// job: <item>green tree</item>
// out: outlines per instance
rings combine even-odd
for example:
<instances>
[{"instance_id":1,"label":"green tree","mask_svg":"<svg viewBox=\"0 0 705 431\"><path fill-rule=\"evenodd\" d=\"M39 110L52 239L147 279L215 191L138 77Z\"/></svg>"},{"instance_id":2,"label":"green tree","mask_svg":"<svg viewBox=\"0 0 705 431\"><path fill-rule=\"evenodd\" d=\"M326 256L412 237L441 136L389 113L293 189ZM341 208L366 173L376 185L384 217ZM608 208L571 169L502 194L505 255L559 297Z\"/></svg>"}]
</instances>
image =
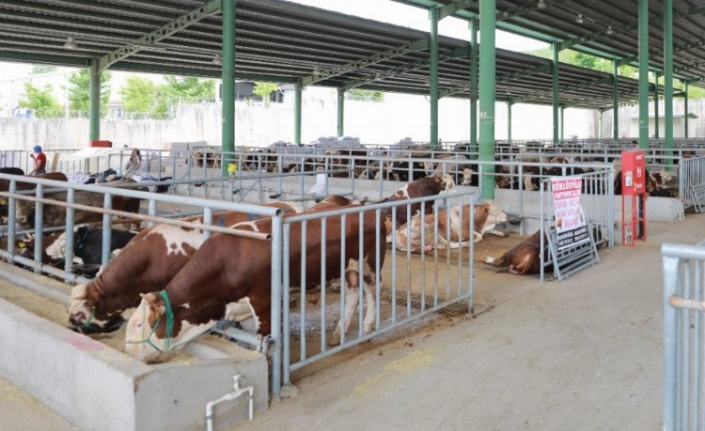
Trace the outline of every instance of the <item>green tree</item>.
<instances>
[{"instance_id":1,"label":"green tree","mask_svg":"<svg viewBox=\"0 0 705 431\"><path fill-rule=\"evenodd\" d=\"M260 82L256 82L253 91L254 94L262 98L264 102L265 106L268 106L270 102L270 95L275 91L279 90L279 86L274 83Z\"/></svg>"},{"instance_id":2,"label":"green tree","mask_svg":"<svg viewBox=\"0 0 705 431\"><path fill-rule=\"evenodd\" d=\"M68 78L70 85L68 90L69 106L72 111L88 112L90 105L90 70L85 68L70 74ZM106 71L101 74L101 84L100 109L103 113L107 112L108 103L110 99L111 93L110 81L111 77L111 73Z\"/></svg>"},{"instance_id":3,"label":"green tree","mask_svg":"<svg viewBox=\"0 0 705 431\"><path fill-rule=\"evenodd\" d=\"M119 91L122 101L123 110L129 115L133 115L137 114L145 117L154 118L158 111L157 107L158 103L158 92L157 85L151 80L136 75L132 75L127 77L125 84L120 87Z\"/></svg>"},{"instance_id":4,"label":"green tree","mask_svg":"<svg viewBox=\"0 0 705 431\"><path fill-rule=\"evenodd\" d=\"M31 70L30 73L31 75L42 74L58 71L56 66L46 65L34 65Z\"/></svg>"},{"instance_id":5,"label":"green tree","mask_svg":"<svg viewBox=\"0 0 705 431\"><path fill-rule=\"evenodd\" d=\"M27 108L32 110L35 117L55 117L60 116L63 112L62 108L52 93L53 89L51 84L47 84L43 90L33 86L30 82L24 83L25 92L20 98L18 105L22 108Z\"/></svg>"},{"instance_id":6,"label":"green tree","mask_svg":"<svg viewBox=\"0 0 705 431\"><path fill-rule=\"evenodd\" d=\"M184 77L169 75L164 77L166 83L160 86L160 90L165 97L173 99L173 103L186 100L186 101L199 102L207 100L214 100L215 96L215 88L213 79L201 79L194 77Z\"/></svg>"},{"instance_id":7,"label":"green tree","mask_svg":"<svg viewBox=\"0 0 705 431\"><path fill-rule=\"evenodd\" d=\"M349 100L363 101L382 102L383 100L383 93L378 91L361 90L353 89L346 92L346 98Z\"/></svg>"}]
</instances>

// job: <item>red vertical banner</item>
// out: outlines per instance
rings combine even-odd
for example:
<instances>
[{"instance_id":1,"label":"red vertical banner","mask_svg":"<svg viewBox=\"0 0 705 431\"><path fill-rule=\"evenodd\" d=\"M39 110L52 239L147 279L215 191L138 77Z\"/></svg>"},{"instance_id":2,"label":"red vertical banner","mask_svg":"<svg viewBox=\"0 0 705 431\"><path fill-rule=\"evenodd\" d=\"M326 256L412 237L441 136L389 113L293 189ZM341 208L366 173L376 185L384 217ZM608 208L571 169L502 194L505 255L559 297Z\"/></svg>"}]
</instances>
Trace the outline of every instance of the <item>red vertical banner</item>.
<instances>
[{"instance_id":1,"label":"red vertical banner","mask_svg":"<svg viewBox=\"0 0 705 431\"><path fill-rule=\"evenodd\" d=\"M646 214L645 210L646 190L646 179L647 175L645 165L645 152L640 150L622 152L622 176L621 180L622 190L622 245L633 246L636 239L646 240Z\"/></svg>"},{"instance_id":2,"label":"red vertical banner","mask_svg":"<svg viewBox=\"0 0 705 431\"><path fill-rule=\"evenodd\" d=\"M624 196L631 196L645 193L646 176L645 161L645 151L635 150L637 151L628 151L622 152L622 191Z\"/></svg>"}]
</instances>

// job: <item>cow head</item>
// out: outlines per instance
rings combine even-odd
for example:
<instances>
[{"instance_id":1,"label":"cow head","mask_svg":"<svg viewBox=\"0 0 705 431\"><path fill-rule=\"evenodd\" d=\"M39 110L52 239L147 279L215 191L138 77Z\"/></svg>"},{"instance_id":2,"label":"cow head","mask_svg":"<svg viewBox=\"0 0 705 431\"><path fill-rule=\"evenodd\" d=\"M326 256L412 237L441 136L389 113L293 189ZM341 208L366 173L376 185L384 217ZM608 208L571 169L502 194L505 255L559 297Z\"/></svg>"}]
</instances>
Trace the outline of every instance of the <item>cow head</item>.
<instances>
[{"instance_id":1,"label":"cow head","mask_svg":"<svg viewBox=\"0 0 705 431\"><path fill-rule=\"evenodd\" d=\"M162 352L169 351L179 346L183 346L215 325L217 320L209 320L203 323L192 324L188 320L175 318L176 314L185 307L174 310L167 301L168 296L165 290L158 293L141 294L142 299L138 307L127 322L125 340L125 353L138 360L147 361L153 360Z\"/></svg>"},{"instance_id":2,"label":"cow head","mask_svg":"<svg viewBox=\"0 0 705 431\"><path fill-rule=\"evenodd\" d=\"M36 208L36 202L27 200L18 200L16 206L16 223L23 228L27 229L34 227L34 223Z\"/></svg>"},{"instance_id":3,"label":"cow head","mask_svg":"<svg viewBox=\"0 0 705 431\"><path fill-rule=\"evenodd\" d=\"M68 308L68 327L73 330L84 334L112 332L120 328L128 316L133 312L134 308L127 308L122 304L117 304L123 302L125 298L119 297L106 297L100 294L99 290L93 281L86 284L81 284L74 287L71 292L70 302Z\"/></svg>"}]
</instances>

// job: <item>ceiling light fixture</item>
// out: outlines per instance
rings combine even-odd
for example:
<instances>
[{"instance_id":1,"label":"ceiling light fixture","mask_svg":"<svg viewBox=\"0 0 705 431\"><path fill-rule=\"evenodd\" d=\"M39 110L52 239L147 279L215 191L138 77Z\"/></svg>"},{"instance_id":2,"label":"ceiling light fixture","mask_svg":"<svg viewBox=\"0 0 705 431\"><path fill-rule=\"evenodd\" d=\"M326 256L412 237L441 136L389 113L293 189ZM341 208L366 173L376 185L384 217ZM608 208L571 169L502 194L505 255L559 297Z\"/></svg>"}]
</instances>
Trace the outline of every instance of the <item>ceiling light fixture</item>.
<instances>
[{"instance_id":1,"label":"ceiling light fixture","mask_svg":"<svg viewBox=\"0 0 705 431\"><path fill-rule=\"evenodd\" d=\"M222 58L220 53L216 53L213 58L212 61L213 64L218 65L222 65Z\"/></svg>"},{"instance_id":2,"label":"ceiling light fixture","mask_svg":"<svg viewBox=\"0 0 705 431\"><path fill-rule=\"evenodd\" d=\"M74 37L69 36L63 46L66 50L67 49L73 50L78 49L78 45Z\"/></svg>"},{"instance_id":3,"label":"ceiling light fixture","mask_svg":"<svg viewBox=\"0 0 705 431\"><path fill-rule=\"evenodd\" d=\"M610 24L607 28L606 33L608 35L613 35L615 33L614 30L613 30L611 25Z\"/></svg>"},{"instance_id":4,"label":"ceiling light fixture","mask_svg":"<svg viewBox=\"0 0 705 431\"><path fill-rule=\"evenodd\" d=\"M545 0L539 0L537 6L538 9L546 9L547 7L547 3L546 5Z\"/></svg>"},{"instance_id":5,"label":"ceiling light fixture","mask_svg":"<svg viewBox=\"0 0 705 431\"><path fill-rule=\"evenodd\" d=\"M584 20L583 21L583 16L582 14L578 14L576 18L575 22L579 24L583 24Z\"/></svg>"}]
</instances>

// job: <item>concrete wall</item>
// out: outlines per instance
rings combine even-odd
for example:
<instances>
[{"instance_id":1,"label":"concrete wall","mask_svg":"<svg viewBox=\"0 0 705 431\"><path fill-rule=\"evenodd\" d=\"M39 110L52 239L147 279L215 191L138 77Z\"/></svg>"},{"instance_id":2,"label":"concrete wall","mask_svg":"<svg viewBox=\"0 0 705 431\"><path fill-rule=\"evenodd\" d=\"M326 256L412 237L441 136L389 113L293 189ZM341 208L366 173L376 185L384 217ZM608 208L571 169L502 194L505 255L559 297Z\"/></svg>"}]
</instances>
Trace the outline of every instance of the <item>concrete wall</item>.
<instances>
[{"instance_id":1,"label":"concrete wall","mask_svg":"<svg viewBox=\"0 0 705 431\"><path fill-rule=\"evenodd\" d=\"M695 100L689 100L688 108L688 112L698 117L688 119L689 137L705 137L705 99L697 99ZM635 123L633 118L638 118L639 112L639 106L628 106L619 109L618 121L619 131L618 136L634 137L638 136L638 119ZM612 133L613 116L611 110L603 112L602 138L612 138ZM673 99L673 107L674 115L684 115L684 101L680 98ZM663 116L665 111L664 102L660 100L659 105L659 116ZM659 137L663 137L665 133L665 127L662 120L660 123ZM684 136L682 131L674 125L674 137ZM650 115L654 114L653 101L650 104ZM654 132L654 128L652 123L650 126L650 137Z\"/></svg>"},{"instance_id":2,"label":"concrete wall","mask_svg":"<svg viewBox=\"0 0 705 431\"><path fill-rule=\"evenodd\" d=\"M115 145L145 148L166 148L166 143L205 140L211 145L221 145L221 106L217 104L180 105L173 120L101 120L101 139L111 140ZM364 144L392 144L407 136L416 141L429 141L430 108L428 100L421 96L386 94L384 103L345 101L345 135L358 137ZM88 119L48 119L0 118L0 134L4 148L29 149L38 142L48 149L80 149L88 146ZM277 140L294 141L294 108L291 98L285 103L268 105L237 102L235 118L236 145L265 146ZM324 97L304 99L302 121L302 142L307 143L318 138L337 135L336 115L337 104L332 91ZM513 140L547 138L552 137L551 108L546 106L516 105L512 108ZM439 105L439 138L446 142L469 140L469 101L455 99L442 99ZM569 109L565 111L566 136L592 137L596 133L592 111ZM507 139L507 106L499 102L496 106L496 139Z\"/></svg>"}]
</instances>

